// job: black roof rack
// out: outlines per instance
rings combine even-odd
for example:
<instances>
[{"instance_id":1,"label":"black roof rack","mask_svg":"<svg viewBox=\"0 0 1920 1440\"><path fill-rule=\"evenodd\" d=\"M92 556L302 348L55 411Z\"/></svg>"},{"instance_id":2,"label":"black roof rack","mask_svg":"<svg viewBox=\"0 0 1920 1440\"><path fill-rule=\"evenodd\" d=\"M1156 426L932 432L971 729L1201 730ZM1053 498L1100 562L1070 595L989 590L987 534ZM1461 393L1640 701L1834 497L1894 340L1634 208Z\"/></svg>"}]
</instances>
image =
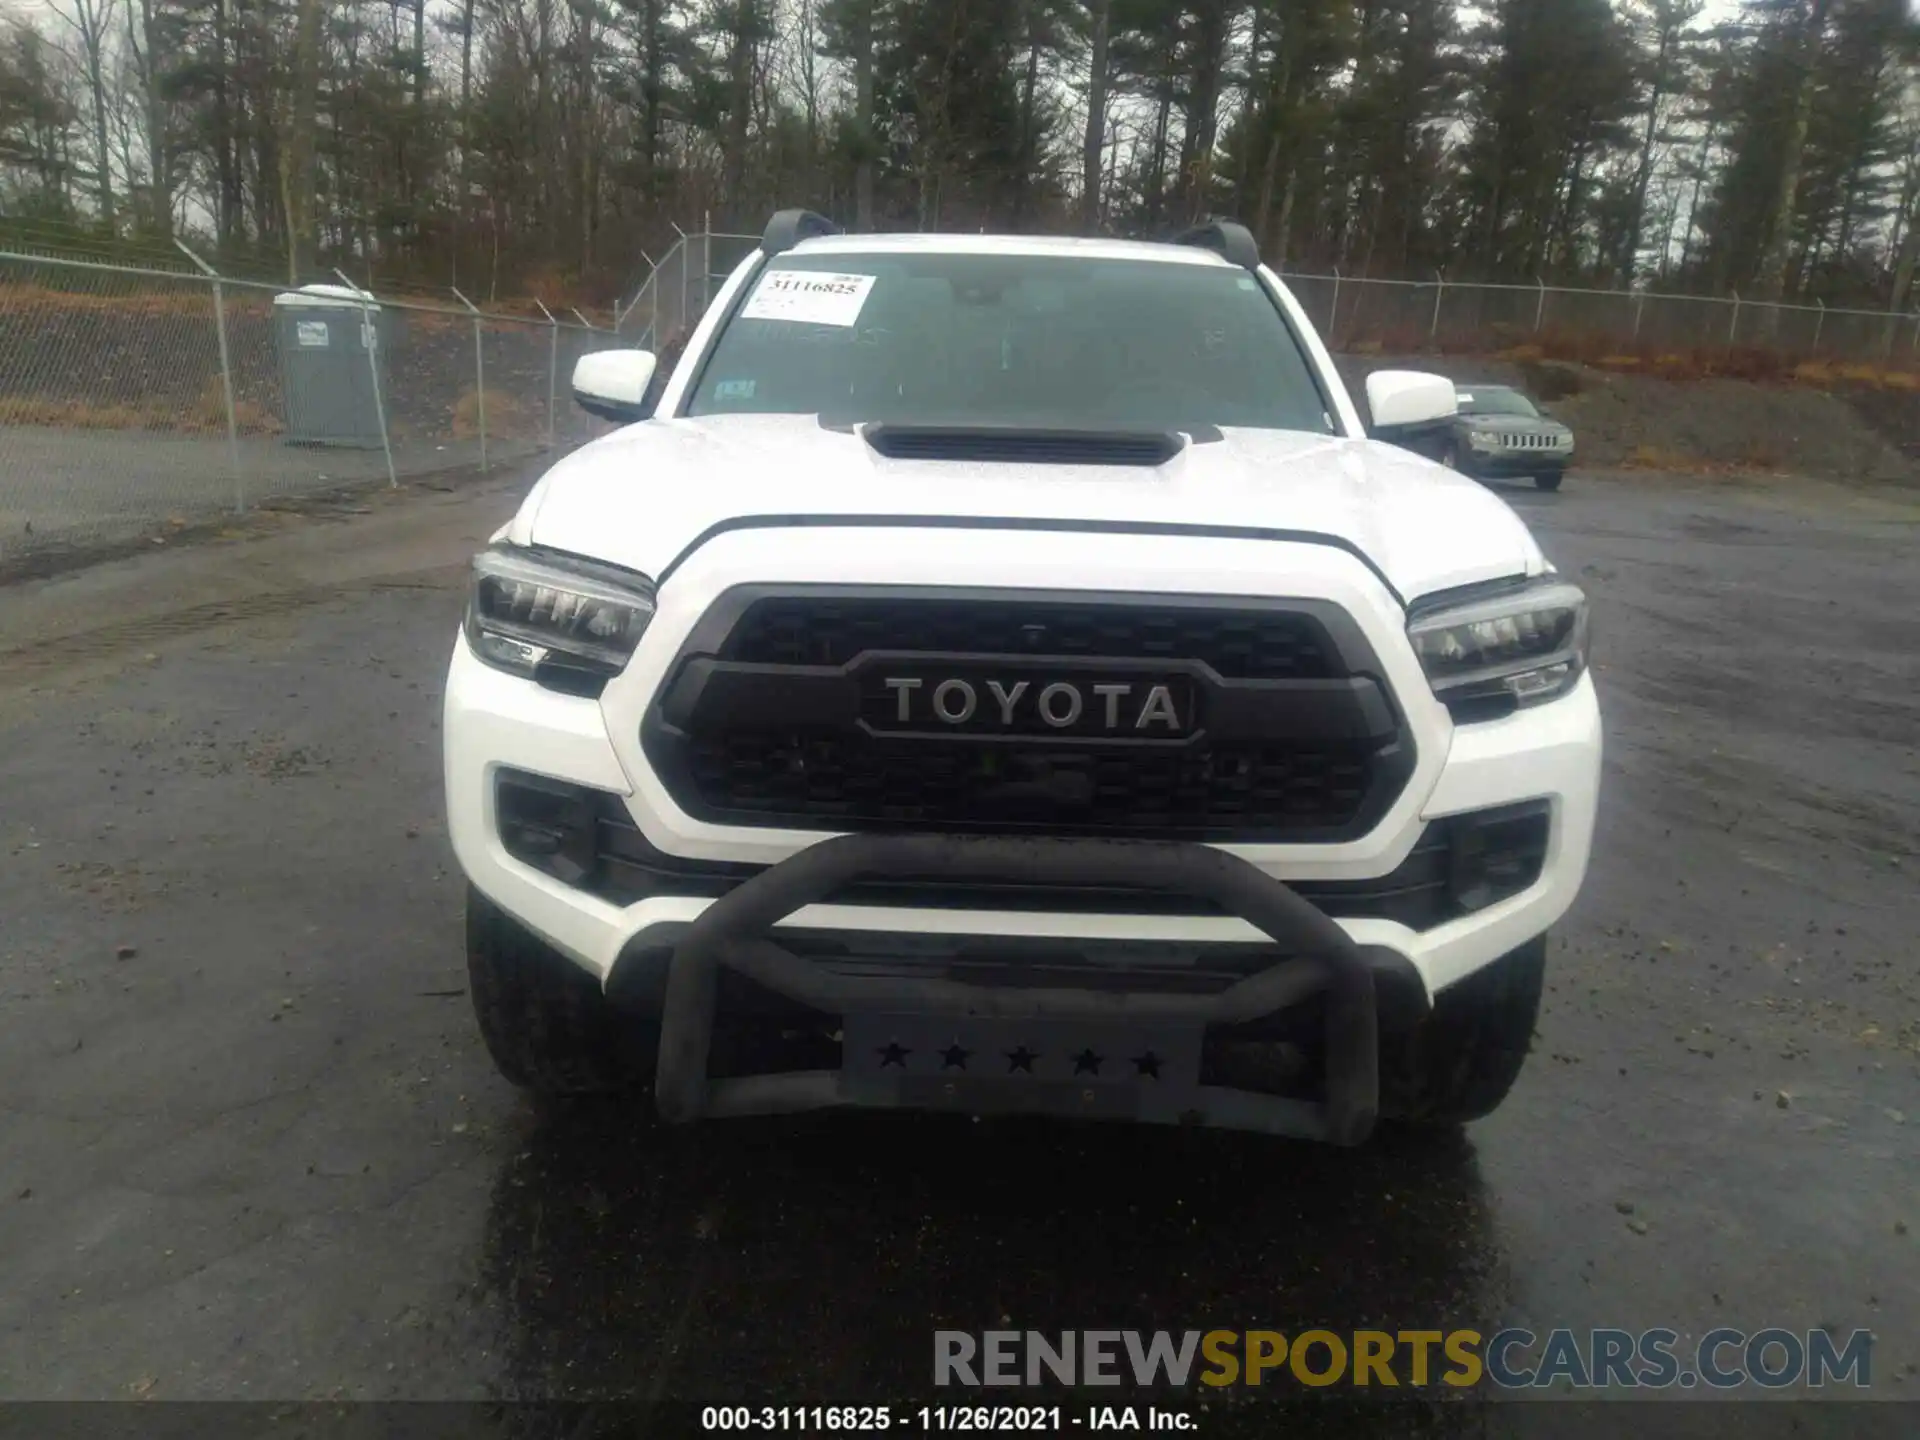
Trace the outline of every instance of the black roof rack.
<instances>
[{"instance_id":1,"label":"black roof rack","mask_svg":"<svg viewBox=\"0 0 1920 1440\"><path fill-rule=\"evenodd\" d=\"M1243 225L1230 220L1210 219L1173 237L1172 243L1196 246L1212 250L1234 265L1251 270L1256 269L1261 263L1257 245L1251 232Z\"/></svg>"},{"instance_id":2,"label":"black roof rack","mask_svg":"<svg viewBox=\"0 0 1920 1440\"><path fill-rule=\"evenodd\" d=\"M779 210L770 219L764 231L760 249L769 256L789 251L800 241L811 237L842 233L841 228L826 217L802 208Z\"/></svg>"}]
</instances>

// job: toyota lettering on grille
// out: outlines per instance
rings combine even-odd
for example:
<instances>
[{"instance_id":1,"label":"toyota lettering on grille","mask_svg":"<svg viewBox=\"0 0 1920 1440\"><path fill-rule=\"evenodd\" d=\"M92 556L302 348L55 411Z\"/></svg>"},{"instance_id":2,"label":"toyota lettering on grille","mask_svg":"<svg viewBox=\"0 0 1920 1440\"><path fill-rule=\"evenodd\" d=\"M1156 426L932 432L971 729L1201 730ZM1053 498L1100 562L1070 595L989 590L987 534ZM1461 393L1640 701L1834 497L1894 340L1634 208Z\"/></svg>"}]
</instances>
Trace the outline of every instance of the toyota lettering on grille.
<instances>
[{"instance_id":1,"label":"toyota lettering on grille","mask_svg":"<svg viewBox=\"0 0 1920 1440\"><path fill-rule=\"evenodd\" d=\"M1197 725L1193 686L1183 678L1081 676L1070 679L981 675L882 675L864 710L873 729L921 733L964 732L972 734L1127 738L1145 740L1181 739L1191 734Z\"/></svg>"}]
</instances>

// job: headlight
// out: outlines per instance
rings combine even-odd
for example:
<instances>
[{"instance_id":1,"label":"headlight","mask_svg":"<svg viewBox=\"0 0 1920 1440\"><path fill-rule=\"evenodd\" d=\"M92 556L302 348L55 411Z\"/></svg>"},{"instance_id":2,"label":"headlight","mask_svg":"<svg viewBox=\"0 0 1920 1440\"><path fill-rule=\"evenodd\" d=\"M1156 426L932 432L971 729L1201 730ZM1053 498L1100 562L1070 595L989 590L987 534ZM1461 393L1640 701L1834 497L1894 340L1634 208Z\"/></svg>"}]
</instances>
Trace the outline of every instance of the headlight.
<instances>
[{"instance_id":1,"label":"headlight","mask_svg":"<svg viewBox=\"0 0 1920 1440\"><path fill-rule=\"evenodd\" d=\"M466 636L477 658L496 668L528 677L545 678L552 671L584 672L583 681L602 681L622 671L655 612L654 587L644 576L570 557L547 556L510 546L497 546L476 555L465 623Z\"/></svg>"},{"instance_id":2,"label":"headlight","mask_svg":"<svg viewBox=\"0 0 1920 1440\"><path fill-rule=\"evenodd\" d=\"M1468 442L1471 448L1478 450L1491 450L1498 447L1499 437L1493 432L1478 430L1468 432Z\"/></svg>"},{"instance_id":3,"label":"headlight","mask_svg":"<svg viewBox=\"0 0 1920 1440\"><path fill-rule=\"evenodd\" d=\"M1461 718L1489 718L1560 696L1575 684L1587 665L1588 605L1581 589L1552 575L1500 593L1451 601L1442 595L1431 608L1416 607L1408 633L1435 695Z\"/></svg>"}]
</instances>

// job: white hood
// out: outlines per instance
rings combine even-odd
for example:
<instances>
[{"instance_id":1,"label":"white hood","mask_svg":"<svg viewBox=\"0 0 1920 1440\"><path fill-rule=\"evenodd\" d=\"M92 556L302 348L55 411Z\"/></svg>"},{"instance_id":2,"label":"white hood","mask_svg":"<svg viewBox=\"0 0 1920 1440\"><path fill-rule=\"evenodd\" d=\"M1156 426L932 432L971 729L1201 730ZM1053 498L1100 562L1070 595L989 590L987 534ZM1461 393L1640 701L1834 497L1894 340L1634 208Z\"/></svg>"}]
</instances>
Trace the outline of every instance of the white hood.
<instances>
[{"instance_id":1,"label":"white hood","mask_svg":"<svg viewBox=\"0 0 1920 1440\"><path fill-rule=\"evenodd\" d=\"M1262 430L1227 430L1219 441L1190 444L1164 466L1156 468L897 460L879 455L857 434L825 428L812 416L753 415L654 420L632 425L579 449L556 464L529 495L506 538L605 560L656 576L715 525L746 517L808 516L972 517L1293 531L1341 540L1368 556L1405 600L1448 587L1544 570L1540 549L1514 511L1477 482L1404 451L1375 442Z\"/></svg>"}]
</instances>

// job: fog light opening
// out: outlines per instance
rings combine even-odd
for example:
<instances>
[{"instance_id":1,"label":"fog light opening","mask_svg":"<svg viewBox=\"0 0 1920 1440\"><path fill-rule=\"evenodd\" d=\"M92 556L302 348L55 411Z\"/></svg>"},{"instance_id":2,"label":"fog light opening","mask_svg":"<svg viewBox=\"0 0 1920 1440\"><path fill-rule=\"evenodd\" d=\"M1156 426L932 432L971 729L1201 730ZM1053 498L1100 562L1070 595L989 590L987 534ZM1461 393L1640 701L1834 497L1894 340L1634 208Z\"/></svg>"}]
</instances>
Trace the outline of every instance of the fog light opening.
<instances>
[{"instance_id":1,"label":"fog light opening","mask_svg":"<svg viewBox=\"0 0 1920 1440\"><path fill-rule=\"evenodd\" d=\"M1551 816L1545 801L1454 818L1449 849L1448 893L1460 914L1471 914L1524 891L1538 881L1544 865Z\"/></svg>"},{"instance_id":2,"label":"fog light opening","mask_svg":"<svg viewBox=\"0 0 1920 1440\"><path fill-rule=\"evenodd\" d=\"M600 806L604 799L602 792L515 772L503 772L498 778L496 796L499 831L503 845L512 857L571 886L584 887L594 880L598 866L598 827Z\"/></svg>"}]
</instances>

